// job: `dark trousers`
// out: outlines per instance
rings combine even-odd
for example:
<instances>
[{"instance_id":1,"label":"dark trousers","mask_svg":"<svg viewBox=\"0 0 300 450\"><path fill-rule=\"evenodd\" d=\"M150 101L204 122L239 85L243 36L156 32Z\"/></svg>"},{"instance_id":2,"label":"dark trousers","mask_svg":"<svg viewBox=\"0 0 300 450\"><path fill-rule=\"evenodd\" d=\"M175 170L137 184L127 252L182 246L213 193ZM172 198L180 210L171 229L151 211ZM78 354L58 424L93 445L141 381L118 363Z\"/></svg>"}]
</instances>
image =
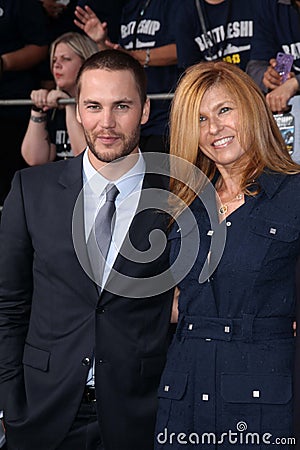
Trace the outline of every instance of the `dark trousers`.
<instances>
[{"instance_id":1,"label":"dark trousers","mask_svg":"<svg viewBox=\"0 0 300 450\"><path fill-rule=\"evenodd\" d=\"M72 426L63 442L55 450L105 450L102 445L96 411L96 403L85 403L84 400L81 404L78 412ZM10 447L5 444L0 450L9 450ZM46 450L45 448L40 450Z\"/></svg>"},{"instance_id":2,"label":"dark trousers","mask_svg":"<svg viewBox=\"0 0 300 450\"><path fill-rule=\"evenodd\" d=\"M57 448L57 450L105 450L102 445L96 411L96 402L88 403L82 402L74 422L68 434L62 443Z\"/></svg>"}]
</instances>

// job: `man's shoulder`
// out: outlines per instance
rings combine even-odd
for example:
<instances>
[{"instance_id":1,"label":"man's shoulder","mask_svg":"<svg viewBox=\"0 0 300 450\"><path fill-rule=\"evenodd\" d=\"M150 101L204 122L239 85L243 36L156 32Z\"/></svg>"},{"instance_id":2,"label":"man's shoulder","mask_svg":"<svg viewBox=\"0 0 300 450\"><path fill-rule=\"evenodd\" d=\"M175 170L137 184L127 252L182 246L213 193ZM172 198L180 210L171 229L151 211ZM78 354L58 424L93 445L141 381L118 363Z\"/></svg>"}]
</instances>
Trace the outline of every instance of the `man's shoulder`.
<instances>
[{"instance_id":1,"label":"man's shoulder","mask_svg":"<svg viewBox=\"0 0 300 450\"><path fill-rule=\"evenodd\" d=\"M169 190L170 169L170 155L163 153L150 152L142 154L145 161L145 173L143 189L148 187L155 188L160 188L164 190Z\"/></svg>"},{"instance_id":2,"label":"man's shoulder","mask_svg":"<svg viewBox=\"0 0 300 450\"><path fill-rule=\"evenodd\" d=\"M75 175L81 174L82 168L82 154L77 157L68 159L54 162L50 162L42 165L29 167L19 171L20 177L24 182L30 183L34 183L38 180L44 180L45 182L51 180L58 180L61 176L66 175L66 176L74 174Z\"/></svg>"}]
</instances>

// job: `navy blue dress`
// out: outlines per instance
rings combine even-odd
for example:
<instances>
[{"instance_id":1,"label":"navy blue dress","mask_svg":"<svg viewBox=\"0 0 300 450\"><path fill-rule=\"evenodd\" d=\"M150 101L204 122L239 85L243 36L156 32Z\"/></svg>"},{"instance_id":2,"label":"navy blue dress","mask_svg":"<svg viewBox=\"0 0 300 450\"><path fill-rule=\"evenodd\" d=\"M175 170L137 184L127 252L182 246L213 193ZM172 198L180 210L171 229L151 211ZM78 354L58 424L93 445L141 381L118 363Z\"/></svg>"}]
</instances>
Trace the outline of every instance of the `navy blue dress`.
<instances>
[{"instance_id":1,"label":"navy blue dress","mask_svg":"<svg viewBox=\"0 0 300 450\"><path fill-rule=\"evenodd\" d=\"M287 439L293 437L292 422L292 393L295 338L292 329L296 306L295 269L300 252L300 175L286 175L268 172L262 175L258 180L261 190L255 197L246 196L245 203L230 215L223 224L227 232L225 247L220 261L216 269L206 281L199 283L199 275L207 257L214 232L202 202L197 198L191 206L199 230L200 244L195 263L180 283L179 318L176 334L169 350L167 362L159 388L159 406L156 430L155 449L229 449L268 448L277 439L275 448L284 449L290 448ZM184 245L191 248L185 254L193 253L195 245L195 233L185 229L184 234L175 224L168 237L172 242L171 261L173 266L179 254L181 237ZM181 256L182 263L174 276L182 276L184 260ZM212 251L209 260L215 259Z\"/></svg>"}]
</instances>

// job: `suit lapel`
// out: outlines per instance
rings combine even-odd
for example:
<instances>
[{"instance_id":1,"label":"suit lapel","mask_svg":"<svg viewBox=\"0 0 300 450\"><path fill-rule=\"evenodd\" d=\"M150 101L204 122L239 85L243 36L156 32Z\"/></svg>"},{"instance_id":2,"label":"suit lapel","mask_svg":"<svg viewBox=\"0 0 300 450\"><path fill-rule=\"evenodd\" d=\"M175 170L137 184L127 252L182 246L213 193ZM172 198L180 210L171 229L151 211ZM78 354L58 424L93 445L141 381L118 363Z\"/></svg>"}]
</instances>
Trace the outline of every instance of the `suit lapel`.
<instances>
[{"instance_id":1,"label":"suit lapel","mask_svg":"<svg viewBox=\"0 0 300 450\"><path fill-rule=\"evenodd\" d=\"M114 282L117 282L118 273L125 274L130 277L138 277L140 272L143 271L143 263L138 264L138 260L133 255L132 259L130 256L136 248L143 259L145 259L141 254L149 249L149 236L153 230L161 229L165 234L169 217L163 212L166 211L166 202L162 202L162 197L158 198L160 190L167 191L166 187L161 176L147 173L144 179L143 186L138 207L128 232L125 238L119 254L116 259L111 273L108 279L100 299L103 304L108 302L113 298L113 294L109 292L111 286L113 291ZM127 259L122 255L128 255ZM132 245L133 249L129 249ZM159 207L153 207L154 205Z\"/></svg>"},{"instance_id":2,"label":"suit lapel","mask_svg":"<svg viewBox=\"0 0 300 450\"><path fill-rule=\"evenodd\" d=\"M77 262L77 269L74 274L74 282L77 284L82 284L82 289L86 290L86 295L87 301L91 301L94 305L97 303L99 296L96 285L93 281L92 271L88 255L85 236L84 213L84 203L82 173L82 167L83 153L77 157L68 160L65 168L61 174L58 181L63 189L60 199L62 214L66 216L66 210L68 215L66 219L71 225L72 238L71 240ZM66 205L71 205L71 208L67 208Z\"/></svg>"},{"instance_id":3,"label":"suit lapel","mask_svg":"<svg viewBox=\"0 0 300 450\"><path fill-rule=\"evenodd\" d=\"M102 303L106 303L114 297L114 294L104 290L99 298L97 286L94 282L86 245L84 219L84 204L82 172L83 153L79 156L68 160L65 168L60 175L58 182L64 190L59 200L61 207L62 214L65 215L65 205L72 205L72 208L68 208L69 214L66 218L72 225L72 242L77 260L79 270L75 270L74 275L74 282L86 291L86 299L95 306L100 299ZM166 202L162 203L160 208L155 208L160 202L160 198L156 194L156 200L153 201L153 192L158 192L157 189L167 192L167 185L164 178L154 173L146 173L145 176L138 208L132 222L128 233L131 244L141 252L145 251L149 245L149 234L155 229L166 230L167 219L166 215L161 211L166 211ZM115 272L125 273L134 277L139 275L140 271L143 271L143 264L137 263L135 259L127 261L122 255L127 253L125 238L120 254L117 257L113 268ZM109 291L109 285L114 282L114 274L109 276L106 286Z\"/></svg>"}]
</instances>

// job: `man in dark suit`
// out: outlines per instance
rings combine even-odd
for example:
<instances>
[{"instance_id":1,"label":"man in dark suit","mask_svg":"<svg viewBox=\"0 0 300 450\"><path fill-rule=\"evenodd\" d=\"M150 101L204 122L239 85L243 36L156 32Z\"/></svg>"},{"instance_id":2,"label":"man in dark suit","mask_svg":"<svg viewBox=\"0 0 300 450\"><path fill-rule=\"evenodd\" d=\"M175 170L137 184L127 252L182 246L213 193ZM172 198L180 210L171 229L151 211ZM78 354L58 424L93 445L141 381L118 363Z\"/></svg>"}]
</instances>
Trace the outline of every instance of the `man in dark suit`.
<instances>
[{"instance_id":1,"label":"man in dark suit","mask_svg":"<svg viewBox=\"0 0 300 450\"><path fill-rule=\"evenodd\" d=\"M146 97L146 81L143 67L130 56L117 50L108 50L94 55L83 64L78 76L78 95L77 116L84 129L88 147L78 158L23 170L16 173L10 193L5 203L1 223L0 248L0 409L4 409L4 420L9 450L149 450L153 449L156 406L156 392L169 341L169 325L173 291L168 273L168 245L159 250L161 239L156 246L156 238L166 231L168 218L148 203L155 189L162 193L165 188L160 176L149 172L147 162L138 149L140 125L148 121L149 103ZM117 196L111 201L115 214L112 236L117 244L109 247L103 272L99 280L92 260L89 239L93 231L97 244L99 238L94 223L107 201L107 185L117 187ZM153 249L156 257L148 257Z\"/></svg>"}]
</instances>

